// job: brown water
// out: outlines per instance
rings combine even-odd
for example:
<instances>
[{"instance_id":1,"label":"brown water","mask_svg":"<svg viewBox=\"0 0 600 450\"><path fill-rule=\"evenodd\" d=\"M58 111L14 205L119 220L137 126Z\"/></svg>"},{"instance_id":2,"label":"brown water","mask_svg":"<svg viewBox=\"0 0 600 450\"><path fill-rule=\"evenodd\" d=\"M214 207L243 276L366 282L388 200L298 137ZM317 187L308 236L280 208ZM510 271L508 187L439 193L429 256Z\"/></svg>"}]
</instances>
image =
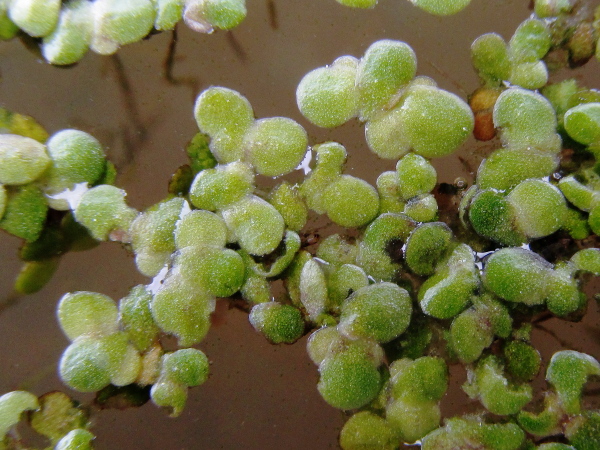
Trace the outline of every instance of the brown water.
<instances>
[{"instance_id":1,"label":"brown water","mask_svg":"<svg viewBox=\"0 0 600 450\"><path fill-rule=\"evenodd\" d=\"M248 0L249 18L233 32L202 36L180 26L170 74L164 72L172 35L166 32L120 50L117 57L102 57L90 54L76 67L65 69L50 67L16 41L0 44L0 103L12 110L35 116L51 133L71 126L91 133L101 141L121 174L117 183L128 191L128 201L140 210L165 197L168 178L186 159L183 147L197 131L191 110L197 93L211 85L223 85L240 91L250 100L258 117L287 116L299 121L309 132L311 144L333 139L345 144L351 156L347 170L373 183L380 171L393 169L395 162L379 160L366 149L362 127L356 121L331 131L310 126L300 115L295 105L295 87L305 73L346 53L360 57L371 43L384 37L409 42L418 56L418 74L433 77L441 86L465 98L478 84L470 65L469 44L482 33L494 31L509 39L518 24L530 14L526 0L475 0L464 12L449 18L430 17L403 0L383 0L371 11L354 10L340 6L333 0ZM179 419L171 419L151 404L125 411L105 411L93 415L97 449L106 449L337 448L337 435L344 421L343 414L325 404L316 391L317 371L306 355L304 339L292 346L271 346L249 326L246 315L223 304L218 307L218 321L200 347L212 360L212 376L205 385L191 390L187 408ZM134 285L148 281L136 272L132 257L116 244L105 244L94 250L66 255L55 278L40 293L23 298L0 314L0 393L21 388L40 394L55 389L65 389L56 375L56 363L68 343L57 326L54 311L58 298L67 291L86 290L101 292L118 300ZM591 314L583 324L572 325L551 321L547 327L566 335L571 347L600 357L596 303L590 304ZM0 238L0 299L8 298L19 266L17 255L18 240L2 234ZM436 161L440 181L451 182L459 175L471 179L472 175L454 156ZM471 410L459 388L463 370L458 368L452 394L443 400L443 411ZM597 60L574 72L577 77L586 77L589 86L599 88ZM545 357L561 347L556 337L539 331L536 339L546 344ZM462 154L490 152L493 146L470 143ZM76 398L89 400L89 396L74 393Z\"/></svg>"}]
</instances>

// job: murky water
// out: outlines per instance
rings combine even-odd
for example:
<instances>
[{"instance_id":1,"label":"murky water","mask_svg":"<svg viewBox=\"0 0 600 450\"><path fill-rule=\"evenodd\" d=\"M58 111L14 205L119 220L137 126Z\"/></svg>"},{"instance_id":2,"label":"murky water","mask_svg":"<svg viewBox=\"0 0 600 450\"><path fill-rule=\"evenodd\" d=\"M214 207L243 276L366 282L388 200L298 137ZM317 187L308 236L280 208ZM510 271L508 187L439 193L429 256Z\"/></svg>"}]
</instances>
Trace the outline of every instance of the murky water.
<instances>
[{"instance_id":1,"label":"murky water","mask_svg":"<svg viewBox=\"0 0 600 450\"><path fill-rule=\"evenodd\" d=\"M418 57L418 74L433 77L440 86L465 98L478 84L470 63L469 45L478 36L491 30L509 38L518 24L529 15L526 0L475 0L464 12L449 18L430 17L403 0L384 0L371 12L343 8L333 0L248 0L249 18L233 32L202 36L179 26L171 66L166 67L173 36L166 32L120 50L118 56L102 57L90 54L76 67L65 69L50 67L16 41L0 44L0 103L9 109L34 116L52 133L71 126L91 133L101 141L120 173L118 184L128 192L128 201L140 210L165 197L169 177L186 159L183 147L197 131L191 110L197 93L211 85L222 85L238 90L250 100L258 117L287 116L299 121L309 132L311 145L331 139L344 143L351 156L346 170L373 183L380 172L393 169L395 162L379 160L366 147L363 128L355 121L334 130L320 130L304 121L295 104L295 87L305 73L346 53L359 57L373 41L383 38L404 40L412 46ZM212 376L205 385L191 390L187 408L179 419L171 419L151 404L135 410L101 412L93 416L98 449L287 448L335 448L344 416L324 403L316 391L317 371L304 352L305 339L292 346L272 346L252 330L245 314L219 303L216 324L200 347L212 361ZM119 300L132 286L149 281L136 272L132 257L116 244L105 244L91 251L65 255L53 280L40 293L21 299L0 314L0 393L21 388L40 394L55 389L65 389L56 375L56 363L68 342L57 326L54 311L57 300L67 291L86 290L101 292ZM560 347L560 325L568 330L568 343L574 348L600 356L596 313L577 326L552 320L546 324L551 333L539 331L537 339L546 343L545 358ZM469 167L453 156L436 161L440 181L451 182L459 176L471 181L478 162L494 145L469 143L462 152L475 162ZM8 298L19 266L17 257L18 239L0 235L0 297ZM457 369L452 391L443 402L444 412L473 409L459 389L463 369ZM588 77L589 87L600 87L597 61L591 61L586 68L575 71L577 77ZM90 399L77 393L75 398Z\"/></svg>"}]
</instances>

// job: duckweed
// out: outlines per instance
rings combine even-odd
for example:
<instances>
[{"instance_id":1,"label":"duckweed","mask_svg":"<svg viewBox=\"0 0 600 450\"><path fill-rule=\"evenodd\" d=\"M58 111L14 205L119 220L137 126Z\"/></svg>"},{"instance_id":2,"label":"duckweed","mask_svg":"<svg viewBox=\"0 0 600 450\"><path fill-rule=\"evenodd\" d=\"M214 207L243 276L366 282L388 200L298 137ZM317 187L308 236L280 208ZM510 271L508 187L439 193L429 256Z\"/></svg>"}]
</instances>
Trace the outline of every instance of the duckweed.
<instances>
[{"instance_id":1,"label":"duckweed","mask_svg":"<svg viewBox=\"0 0 600 450\"><path fill-rule=\"evenodd\" d=\"M581 400L586 382L600 373L596 358L573 350L557 351L546 365L547 390L543 410L527 411L535 395L531 384L544 364L530 338L532 320L540 314L570 319L583 315L588 301L582 291L582 274L600 275L599 249L586 248L549 261L532 250L539 239L565 232L577 241L600 231L600 180L597 160L600 141L600 109L597 94L568 81L548 86L548 54L568 38L551 17L570 15L569 2L539 0L534 3L535 16L524 21L508 41L491 32L476 39L470 50L483 88L467 102L417 74L417 57L408 43L388 39L374 42L361 57L343 56L304 75L296 90L297 107L307 121L319 127L336 128L355 118L365 127L366 146L378 157L394 161L373 186L344 167L349 153L340 142L312 143L302 124L285 117L258 118L245 96L227 87L210 86L198 95L192 112L200 131L186 150L191 162L169 197L140 213L125 203L126 192L113 185L115 171L98 140L81 130L63 130L50 136L25 117L2 113L2 124L11 134L0 134L0 228L28 242L21 253L28 263L15 286L23 293L40 289L56 268L59 254L84 242L114 240L132 249L139 271L154 280L133 288L117 303L105 294L81 291L64 294L57 307L58 324L70 342L59 361L59 374L65 385L80 392L97 392L111 386L146 386L151 400L175 417L183 412L190 388L208 380L210 358L196 347L208 334L217 297L235 297L249 312L250 325L273 344L294 343L310 332L306 350L318 369L318 393L333 408L354 412L341 430L340 443L343 449L394 448L419 441L423 449L485 448L503 450L534 448L530 436L568 441L545 443L536 448L597 448L599 413ZM247 14L245 0L136 0L58 1L14 0L0 3L0 29L7 37L19 30L39 39L43 56L54 65L70 65L80 60L88 49L108 55L157 31L173 29L181 18L199 32L236 27ZM450 219L432 159L454 154L476 130L482 115L499 138L498 147L481 162L473 186L461 195L460 220ZM93 448L87 420L69 399L63 409L78 418L59 432L40 422L46 402L22 390L0 396L0 447L14 443L10 432L25 411L33 411L31 423L59 449ZM459 362L467 368L466 395L483 406L478 414L443 419L441 406L449 383L449 365ZM470 1L412 0L417 7L437 15L455 14ZM337 229L315 246L307 231L315 217L326 214ZM277 180L266 188L261 181L290 174L314 152L316 162L302 181ZM337 0L354 8L374 8L377 0ZM568 144L580 159L568 162L561 153ZM282 280L283 288L272 291L272 283ZM81 237L66 237L76 226ZM165 346L167 334L177 341Z\"/></svg>"}]
</instances>

